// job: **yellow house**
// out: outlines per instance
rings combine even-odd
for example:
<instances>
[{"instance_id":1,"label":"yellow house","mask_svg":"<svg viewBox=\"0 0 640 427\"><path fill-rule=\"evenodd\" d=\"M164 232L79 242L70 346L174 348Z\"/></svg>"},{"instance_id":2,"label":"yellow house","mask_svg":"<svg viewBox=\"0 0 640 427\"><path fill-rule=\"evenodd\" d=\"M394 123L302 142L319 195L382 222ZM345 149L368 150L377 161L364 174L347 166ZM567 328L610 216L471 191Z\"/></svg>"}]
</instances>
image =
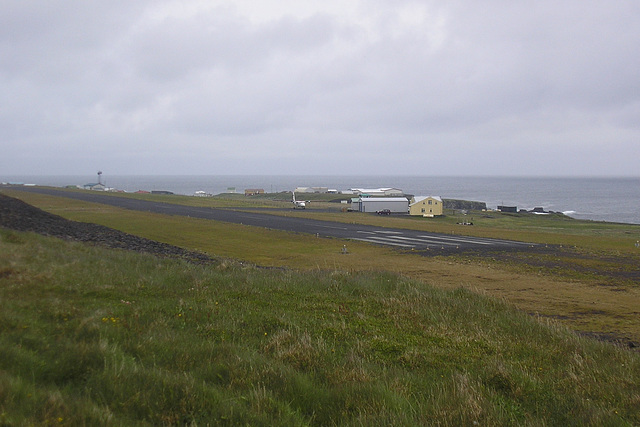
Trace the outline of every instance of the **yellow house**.
<instances>
[{"instance_id":1,"label":"yellow house","mask_svg":"<svg viewBox=\"0 0 640 427\"><path fill-rule=\"evenodd\" d=\"M412 197L409 207L409 215L419 215L427 217L430 217L443 215L443 204L442 199L438 196L422 196L418 197Z\"/></svg>"}]
</instances>

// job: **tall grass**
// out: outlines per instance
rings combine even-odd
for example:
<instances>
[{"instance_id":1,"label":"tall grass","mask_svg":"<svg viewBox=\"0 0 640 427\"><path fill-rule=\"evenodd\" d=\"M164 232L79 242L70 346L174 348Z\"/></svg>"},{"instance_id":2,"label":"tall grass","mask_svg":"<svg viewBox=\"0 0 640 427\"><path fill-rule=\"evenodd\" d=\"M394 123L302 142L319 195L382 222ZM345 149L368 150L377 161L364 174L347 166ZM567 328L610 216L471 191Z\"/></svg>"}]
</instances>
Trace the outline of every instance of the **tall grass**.
<instances>
[{"instance_id":1,"label":"tall grass","mask_svg":"<svg viewBox=\"0 0 640 427\"><path fill-rule=\"evenodd\" d=\"M554 424L620 425L640 423L640 358L637 353L578 337L555 324L544 324L500 302L462 289L445 291L392 274L319 271L303 274L283 269L260 269L227 262L212 266L201 266L122 251L115 251L0 229L0 424L93 425L244 424L255 425L395 425Z\"/></svg>"},{"instance_id":2,"label":"tall grass","mask_svg":"<svg viewBox=\"0 0 640 427\"><path fill-rule=\"evenodd\" d=\"M557 239L545 235L548 228L567 228L568 238L558 237L563 245L569 244L576 225L584 245L580 248L549 248L543 252L502 252L490 256L465 253L443 257L410 256L390 249L358 242L349 242L349 257L339 253L344 242L336 239L309 238L303 235L205 220L137 212L108 206L27 192L11 191L10 193L46 210L71 219L101 224L133 234L222 257L238 259L265 266L285 266L298 269L317 268L354 271L386 269L428 282L437 279L437 286L449 289L464 286L503 298L525 311L561 319L564 324L575 330L607 334L638 342L640 338L640 321L637 315L640 296L637 285L638 271L636 237L640 238L640 226L610 224L573 220L557 216L491 214L492 218L473 218L477 225L473 227L455 226L455 218L424 219L404 218L386 218L362 214L337 214L332 217L355 220L378 221L387 225L412 223L424 227L440 224L490 234L490 223L516 233L521 229L540 229L536 239L543 241ZM604 233L615 239L616 251L605 249L601 237ZM204 203L210 198L192 198ZM314 211L296 212L309 216Z\"/></svg>"}]
</instances>

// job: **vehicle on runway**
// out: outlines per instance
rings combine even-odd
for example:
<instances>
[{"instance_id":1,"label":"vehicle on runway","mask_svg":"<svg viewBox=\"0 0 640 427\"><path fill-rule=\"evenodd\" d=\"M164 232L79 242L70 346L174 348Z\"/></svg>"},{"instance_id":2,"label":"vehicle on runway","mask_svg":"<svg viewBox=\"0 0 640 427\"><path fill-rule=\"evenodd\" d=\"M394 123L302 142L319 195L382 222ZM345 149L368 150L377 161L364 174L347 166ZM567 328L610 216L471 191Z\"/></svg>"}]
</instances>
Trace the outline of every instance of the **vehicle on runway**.
<instances>
[{"instance_id":1,"label":"vehicle on runway","mask_svg":"<svg viewBox=\"0 0 640 427\"><path fill-rule=\"evenodd\" d=\"M295 191L293 191L292 194L292 202L294 206L293 208L296 209L306 209L306 205L309 203L311 203L312 202L308 200L306 201L300 200L296 200L295 195Z\"/></svg>"}]
</instances>

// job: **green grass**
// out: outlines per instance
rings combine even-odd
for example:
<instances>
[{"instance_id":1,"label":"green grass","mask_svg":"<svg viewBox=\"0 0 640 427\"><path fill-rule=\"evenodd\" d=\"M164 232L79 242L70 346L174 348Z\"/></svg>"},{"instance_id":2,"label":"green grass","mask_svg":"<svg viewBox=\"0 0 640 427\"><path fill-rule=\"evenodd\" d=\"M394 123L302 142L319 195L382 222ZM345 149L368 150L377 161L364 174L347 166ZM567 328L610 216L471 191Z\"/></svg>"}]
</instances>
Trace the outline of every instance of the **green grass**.
<instances>
[{"instance_id":1,"label":"green grass","mask_svg":"<svg viewBox=\"0 0 640 427\"><path fill-rule=\"evenodd\" d=\"M463 215L450 211L445 211L445 216L433 218L402 216L383 217L355 212L345 213L318 213L311 210L305 212L299 211L287 215L291 215L343 222L359 223L387 227L412 229L449 234L506 239L527 242L575 247L590 251L619 251L625 253L638 253L634 243L640 239L640 225L628 224L620 224L574 219L561 214L545 215L523 214L508 214L496 212L473 212ZM472 221L474 226L462 226L458 222Z\"/></svg>"},{"instance_id":2,"label":"green grass","mask_svg":"<svg viewBox=\"0 0 640 427\"><path fill-rule=\"evenodd\" d=\"M105 195L113 197L123 197L133 199L158 201L169 203L191 206L225 208L229 207L242 208L276 208L291 207L291 193L273 193L250 196L238 193L225 193L217 195L213 197L199 197L175 194L171 195L154 194L146 193L122 193L102 192L101 195ZM312 197L319 202L325 202L336 199L336 195L331 196L327 195L317 194ZM60 188L55 189L59 191L83 193L91 190L84 190Z\"/></svg>"},{"instance_id":3,"label":"green grass","mask_svg":"<svg viewBox=\"0 0 640 427\"><path fill-rule=\"evenodd\" d=\"M263 266L292 268L300 270L385 271L398 273L447 289L463 287L508 301L524 311L558 319L573 330L592 332L640 342L640 318L637 314L640 303L640 265L637 261L639 252L629 240L629 233L637 233L639 226L598 223L554 217L504 215L485 219L497 226L501 224L506 233L521 233L520 228L526 227L535 230L527 232L541 241L554 238L562 242L578 237L582 240L582 247L565 245L536 253L503 251L490 254L468 253L426 257L358 242L347 242L350 254L346 256L339 254L344 241L337 239L310 238L305 235L197 219L137 212L104 205L17 191L7 192L45 210L74 220L97 223L141 236L222 257L236 259ZM492 229L481 223L473 227L456 226L454 216L431 220L389 217L354 213L321 213L288 210L287 215L326 216L338 219L397 226L432 227L439 225L491 235ZM590 226L610 235L613 249L603 249L602 239L588 236ZM567 224L568 232L550 233L549 228L559 229L561 224ZM200 203L208 202L208 198L185 198ZM175 196L153 196L163 200Z\"/></svg>"},{"instance_id":4,"label":"green grass","mask_svg":"<svg viewBox=\"0 0 640 427\"><path fill-rule=\"evenodd\" d=\"M169 424L326 425L498 425L636 425L640 423L640 355L614 346L579 337L557 324L537 320L499 301L460 288L449 291L390 273L361 273L336 270L301 273L285 269L263 269L227 262L205 267L123 251L110 250L0 229L0 416L0 423L11 425L157 425Z\"/></svg>"},{"instance_id":5,"label":"green grass","mask_svg":"<svg viewBox=\"0 0 640 427\"><path fill-rule=\"evenodd\" d=\"M172 203L193 206L242 209L251 208L266 208L264 212L276 215L296 216L333 221L412 229L434 232L482 237L489 237L578 248L584 251L595 252L599 251L638 254L634 243L640 239L640 225L610 223L597 221L579 220L560 214L542 215L471 211L465 215L452 210L446 210L443 217L429 218L402 216L381 217L376 215L340 211L347 206L329 201L347 198L346 196L331 194L305 194L303 198L312 200L308 210L281 210L290 207L290 193L271 193L247 197L241 194L222 194L211 197L199 197L176 195L162 195L127 193L101 193L113 197L123 197ZM38 196L17 191L2 190L8 194L25 199L31 199ZM473 221L474 226L462 226L457 223ZM80 192L85 190L56 189L61 191Z\"/></svg>"}]
</instances>

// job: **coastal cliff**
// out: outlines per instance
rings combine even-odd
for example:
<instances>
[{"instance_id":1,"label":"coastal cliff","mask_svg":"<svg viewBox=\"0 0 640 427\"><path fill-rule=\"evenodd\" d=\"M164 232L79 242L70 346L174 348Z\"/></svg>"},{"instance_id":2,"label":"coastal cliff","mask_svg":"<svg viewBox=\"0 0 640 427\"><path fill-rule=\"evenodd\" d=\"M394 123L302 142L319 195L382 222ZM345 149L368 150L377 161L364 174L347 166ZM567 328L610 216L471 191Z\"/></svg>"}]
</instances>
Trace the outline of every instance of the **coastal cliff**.
<instances>
[{"instance_id":1,"label":"coastal cliff","mask_svg":"<svg viewBox=\"0 0 640 427\"><path fill-rule=\"evenodd\" d=\"M443 206L445 209L464 210L471 210L480 211L486 209L486 203L484 202L472 201L452 199L443 199Z\"/></svg>"}]
</instances>

